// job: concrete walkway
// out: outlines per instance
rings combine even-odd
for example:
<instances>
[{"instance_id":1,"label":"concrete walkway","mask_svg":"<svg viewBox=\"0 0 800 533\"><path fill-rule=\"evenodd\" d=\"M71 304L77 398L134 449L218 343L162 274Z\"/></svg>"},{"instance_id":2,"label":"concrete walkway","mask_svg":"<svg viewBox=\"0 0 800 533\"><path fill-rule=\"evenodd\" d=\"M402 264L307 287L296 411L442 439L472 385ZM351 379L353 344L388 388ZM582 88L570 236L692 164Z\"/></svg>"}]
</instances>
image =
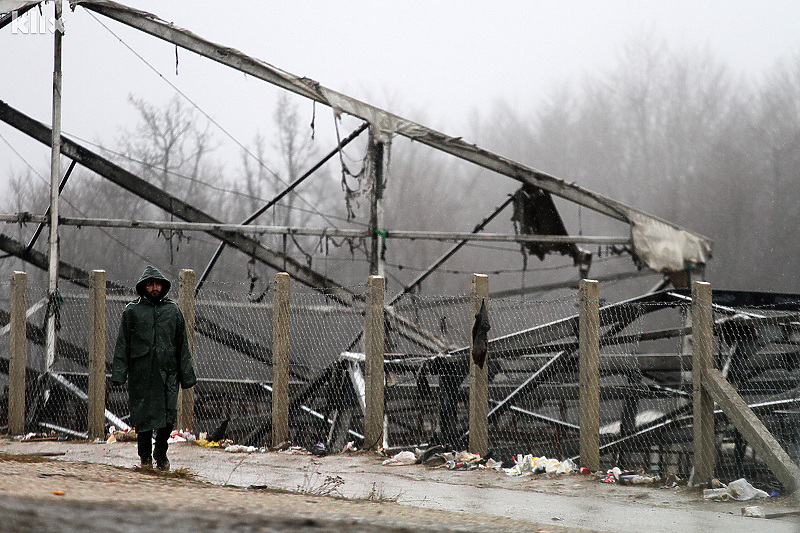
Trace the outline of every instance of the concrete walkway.
<instances>
[{"instance_id":1,"label":"concrete walkway","mask_svg":"<svg viewBox=\"0 0 800 533\"><path fill-rule=\"evenodd\" d=\"M394 500L402 504L447 511L479 513L593 531L666 533L697 532L800 533L800 516L769 519L741 517L742 506L759 505L769 514L800 510L796 499L782 498L744 502L711 502L703 500L699 491L604 484L587 476L568 475L556 478L528 477L511 477L502 472L489 470L455 471L428 468L420 465L402 466L383 466L382 458L369 454L339 454L320 458L308 455L277 453L234 454L186 443L171 445L170 458L173 468L188 468L201 479L215 484L248 487L256 486L320 494L328 492L350 498L374 498ZM95 444L64 442L14 442L3 440L0 444L0 451L11 453L57 453L56 459L81 461L131 467L138 463L135 443Z\"/></svg>"}]
</instances>

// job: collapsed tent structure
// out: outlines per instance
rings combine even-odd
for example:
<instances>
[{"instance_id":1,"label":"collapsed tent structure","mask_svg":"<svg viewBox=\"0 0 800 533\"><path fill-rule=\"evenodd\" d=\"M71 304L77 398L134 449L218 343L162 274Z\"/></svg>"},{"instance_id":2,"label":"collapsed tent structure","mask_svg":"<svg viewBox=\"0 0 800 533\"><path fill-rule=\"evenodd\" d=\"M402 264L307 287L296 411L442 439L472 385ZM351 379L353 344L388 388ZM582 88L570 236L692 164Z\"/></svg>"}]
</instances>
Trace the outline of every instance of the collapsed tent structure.
<instances>
[{"instance_id":1,"label":"collapsed tent structure","mask_svg":"<svg viewBox=\"0 0 800 533\"><path fill-rule=\"evenodd\" d=\"M643 269L663 274L663 281L645 295L601 308L601 345L613 348L604 362L601 396L608 405L602 450L613 460L652 461L656 469L688 472L687 430L691 425L686 336L692 331L685 318L688 280L702 277L713 248L710 239L632 207L330 89L312 79L297 76L231 48L210 41L150 14L108 0L77 0L71 7L89 10L187 50L363 121L327 158L367 130L372 191L369 229L357 232L254 226L253 222L299 183L295 182L241 224L229 224L180 199L78 143L0 100L0 119L42 143L54 145L74 165L79 164L184 222L157 222L58 218L61 224L180 229L204 232L221 243L199 282L198 291L224 247L235 249L325 296L307 296L305 318L326 333L310 337L293 369L292 413L296 441L324 439L332 450L362 437L359 417L363 415L363 355L356 353L364 297L284 252L269 248L251 233L357 235L370 242L370 274L381 274L380 237L457 240L455 245L386 304L388 351L385 370L396 382L387 399L389 446L401 448L437 441L463 445L465 434L462 382L468 373L468 351L445 327L467 313L464 300L448 299L446 307L407 296L470 239L517 241L539 259L554 253L570 256L584 278L589 272L592 257L579 244L614 244L631 255L633 271L620 277L635 277ZM490 423L497 429L492 446L502 454L548 450L548 455L576 455L577 317L563 302L560 308L531 315L540 322L523 326L510 314L489 338L489 370L492 381ZM381 224L384 147L396 134L520 183L518 192L466 234L389 230ZM773 414L775 426L796 406L800 352L800 305L798 296L724 292L715 293L721 362L753 408ZM209 354L256 364L259 370L201 378L196 417L208 425L219 418L231 419L229 431L245 444L262 444L271 427L267 410L270 387L270 336L253 323L269 318L269 306L251 304L252 316L240 309L235 319L225 308L228 304L197 306L198 367ZM75 341L59 338L53 356L67 363L30 371L34 382L64 389L73 400L85 400L85 385L78 376L87 358ZM627 225L625 236L571 236L552 198L556 197ZM0 233L0 251L47 270L49 258L27 245ZM520 235L481 235L488 222L512 203ZM235 380L236 395L256 405L254 412L231 418L231 407L219 405L220 390ZM88 279L88 272L56 260L57 275L80 284ZM51 218L19 213L1 216L5 222L51 222ZM9 23L12 10L28 10L38 2L13 2L0 19L0 29ZM745 451L734 430L727 430L726 441L736 441L735 460L741 465ZM109 422L125 424L113 411L123 409L120 398L109 402ZM46 408L31 409L30 422L65 426L41 419ZM46 333L35 328L27 335L35 342L45 344ZM493 309L494 322L515 305ZM7 372L7 359L0 359L0 371Z\"/></svg>"}]
</instances>

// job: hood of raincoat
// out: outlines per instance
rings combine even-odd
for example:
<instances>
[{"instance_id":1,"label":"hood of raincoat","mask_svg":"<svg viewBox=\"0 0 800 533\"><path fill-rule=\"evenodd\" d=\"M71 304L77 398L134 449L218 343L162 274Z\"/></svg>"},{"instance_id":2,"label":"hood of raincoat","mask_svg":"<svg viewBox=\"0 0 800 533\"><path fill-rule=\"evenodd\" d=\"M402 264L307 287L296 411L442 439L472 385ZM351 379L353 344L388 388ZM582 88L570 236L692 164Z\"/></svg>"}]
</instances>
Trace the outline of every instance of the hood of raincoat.
<instances>
[{"instance_id":1,"label":"hood of raincoat","mask_svg":"<svg viewBox=\"0 0 800 533\"><path fill-rule=\"evenodd\" d=\"M146 292L144 286L147 280L154 279L162 281L164 284L164 289L160 299L164 299L171 288L171 282L155 267L148 265L143 272L136 284L136 290L137 294L143 297L146 297Z\"/></svg>"}]
</instances>

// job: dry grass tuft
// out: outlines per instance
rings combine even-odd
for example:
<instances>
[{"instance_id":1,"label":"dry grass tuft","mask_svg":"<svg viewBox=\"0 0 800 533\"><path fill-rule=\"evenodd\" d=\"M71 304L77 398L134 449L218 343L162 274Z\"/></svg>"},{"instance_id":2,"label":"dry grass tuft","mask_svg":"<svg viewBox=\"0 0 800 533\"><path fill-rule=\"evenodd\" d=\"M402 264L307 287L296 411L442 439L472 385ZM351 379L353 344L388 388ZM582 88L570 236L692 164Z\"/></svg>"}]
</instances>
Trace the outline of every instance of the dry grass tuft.
<instances>
[{"instance_id":1,"label":"dry grass tuft","mask_svg":"<svg viewBox=\"0 0 800 533\"><path fill-rule=\"evenodd\" d=\"M157 477L171 479L184 479L197 480L197 474L193 471L187 468L182 468L166 471L162 471L152 467L137 466L133 468L133 470L140 473Z\"/></svg>"}]
</instances>

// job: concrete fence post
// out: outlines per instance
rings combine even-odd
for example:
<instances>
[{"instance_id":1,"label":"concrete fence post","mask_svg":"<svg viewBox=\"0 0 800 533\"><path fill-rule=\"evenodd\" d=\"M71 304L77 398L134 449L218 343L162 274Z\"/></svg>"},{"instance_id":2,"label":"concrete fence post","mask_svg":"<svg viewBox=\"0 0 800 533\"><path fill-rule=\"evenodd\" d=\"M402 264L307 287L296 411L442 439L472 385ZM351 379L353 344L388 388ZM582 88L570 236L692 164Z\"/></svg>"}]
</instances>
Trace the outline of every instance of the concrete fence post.
<instances>
[{"instance_id":1,"label":"concrete fence post","mask_svg":"<svg viewBox=\"0 0 800 533\"><path fill-rule=\"evenodd\" d=\"M711 284L696 280L692 285L692 353L693 365L692 369L693 389L694 479L703 484L707 478L714 476L715 454L714 431L714 402L710 394L702 385L707 371L713 367L713 317Z\"/></svg>"},{"instance_id":2,"label":"concrete fence post","mask_svg":"<svg viewBox=\"0 0 800 533\"><path fill-rule=\"evenodd\" d=\"M579 445L580 465L588 468L593 471L598 471L600 467L599 444L599 286L597 280L584 280L580 281L579 296L579 402L580 426Z\"/></svg>"},{"instance_id":3,"label":"concrete fence post","mask_svg":"<svg viewBox=\"0 0 800 533\"><path fill-rule=\"evenodd\" d=\"M88 402L88 435L90 440L99 439L105 437L105 407L106 383L106 272L102 270L93 270L90 274L89 305L89 337L88 341L89 351Z\"/></svg>"},{"instance_id":4,"label":"concrete fence post","mask_svg":"<svg viewBox=\"0 0 800 533\"><path fill-rule=\"evenodd\" d=\"M367 284L364 338L365 364L365 411L364 448L373 450L384 445L384 388L385 384L384 363L384 278L380 276L369 276Z\"/></svg>"},{"instance_id":5,"label":"concrete fence post","mask_svg":"<svg viewBox=\"0 0 800 533\"><path fill-rule=\"evenodd\" d=\"M274 276L273 308L272 326L273 330L272 349L272 364L273 372L272 387L272 446L277 447L282 444L289 441L289 380L290 348L290 275L284 271Z\"/></svg>"},{"instance_id":6,"label":"concrete fence post","mask_svg":"<svg viewBox=\"0 0 800 533\"><path fill-rule=\"evenodd\" d=\"M469 439L468 448L470 452L485 456L488 452L489 443L488 431L488 350L486 346L476 347L474 341L473 334L482 304L488 309L488 276L480 274L472 274L470 296L472 318L470 332L470 365L469 398ZM476 348L481 352L476 354Z\"/></svg>"},{"instance_id":7,"label":"concrete fence post","mask_svg":"<svg viewBox=\"0 0 800 533\"><path fill-rule=\"evenodd\" d=\"M24 433L25 427L25 399L27 359L26 340L27 320L26 316L27 302L27 273L16 271L11 274L10 313L10 340L9 391L8 432L12 435L19 435Z\"/></svg>"},{"instance_id":8,"label":"concrete fence post","mask_svg":"<svg viewBox=\"0 0 800 533\"><path fill-rule=\"evenodd\" d=\"M195 344L195 296L196 278L194 270L188 269L182 269L179 274L179 288L178 305L184 317L190 353L194 358ZM177 421L178 428L192 431L194 418L194 388L179 390L178 414Z\"/></svg>"}]
</instances>

